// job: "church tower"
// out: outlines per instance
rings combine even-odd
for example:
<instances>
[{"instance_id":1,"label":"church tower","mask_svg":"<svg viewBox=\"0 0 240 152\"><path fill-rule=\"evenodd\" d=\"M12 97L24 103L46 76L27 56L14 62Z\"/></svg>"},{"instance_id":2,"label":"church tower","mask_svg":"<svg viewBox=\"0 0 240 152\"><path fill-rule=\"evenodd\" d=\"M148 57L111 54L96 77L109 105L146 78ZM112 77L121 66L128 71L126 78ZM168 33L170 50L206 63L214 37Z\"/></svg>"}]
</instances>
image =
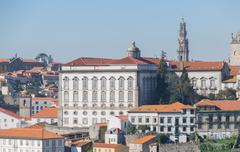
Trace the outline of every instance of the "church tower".
<instances>
[{"instance_id":1,"label":"church tower","mask_svg":"<svg viewBox=\"0 0 240 152\"><path fill-rule=\"evenodd\" d=\"M133 41L132 44L132 46L127 49L127 51L128 57L132 57L137 59L141 58L141 52L139 48L137 46L136 48L135 41Z\"/></svg>"},{"instance_id":2,"label":"church tower","mask_svg":"<svg viewBox=\"0 0 240 152\"><path fill-rule=\"evenodd\" d=\"M230 44L230 61L229 59L230 65L235 65L240 66L240 32L238 32L235 36L232 32L232 40Z\"/></svg>"},{"instance_id":3,"label":"church tower","mask_svg":"<svg viewBox=\"0 0 240 152\"><path fill-rule=\"evenodd\" d=\"M184 21L184 19L182 18L180 23L180 27L178 41L178 47L177 51L178 55L178 60L181 61L188 61L189 59L188 41L187 37L186 24Z\"/></svg>"}]
</instances>

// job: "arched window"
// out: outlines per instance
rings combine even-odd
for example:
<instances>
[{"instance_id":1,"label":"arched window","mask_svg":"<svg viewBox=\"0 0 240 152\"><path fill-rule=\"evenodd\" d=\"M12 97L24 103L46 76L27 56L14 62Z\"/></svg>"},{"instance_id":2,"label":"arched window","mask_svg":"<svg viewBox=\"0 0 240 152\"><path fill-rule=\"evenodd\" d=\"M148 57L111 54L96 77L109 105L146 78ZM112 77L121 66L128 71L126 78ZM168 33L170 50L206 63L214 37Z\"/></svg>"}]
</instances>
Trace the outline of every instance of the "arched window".
<instances>
[{"instance_id":1,"label":"arched window","mask_svg":"<svg viewBox=\"0 0 240 152\"><path fill-rule=\"evenodd\" d=\"M69 100L69 94L66 90L64 93L64 102L68 102Z\"/></svg>"},{"instance_id":2,"label":"arched window","mask_svg":"<svg viewBox=\"0 0 240 152\"><path fill-rule=\"evenodd\" d=\"M123 115L123 112L121 111L120 110L119 115Z\"/></svg>"},{"instance_id":3,"label":"arched window","mask_svg":"<svg viewBox=\"0 0 240 152\"><path fill-rule=\"evenodd\" d=\"M134 78L130 77L128 79L128 89L131 90L133 89L133 79Z\"/></svg>"},{"instance_id":4,"label":"arched window","mask_svg":"<svg viewBox=\"0 0 240 152\"><path fill-rule=\"evenodd\" d=\"M106 79L107 78L103 77L101 79L101 90L106 90Z\"/></svg>"},{"instance_id":5,"label":"arched window","mask_svg":"<svg viewBox=\"0 0 240 152\"><path fill-rule=\"evenodd\" d=\"M111 77L110 80L110 90L115 90L115 83L116 79L113 77Z\"/></svg>"},{"instance_id":6,"label":"arched window","mask_svg":"<svg viewBox=\"0 0 240 152\"><path fill-rule=\"evenodd\" d=\"M97 77L93 77L92 80L92 90L97 90L98 88L98 81Z\"/></svg>"},{"instance_id":7,"label":"arched window","mask_svg":"<svg viewBox=\"0 0 240 152\"><path fill-rule=\"evenodd\" d=\"M83 81L82 85L82 89L85 90L89 89L88 88L88 79L89 78L85 77L81 80Z\"/></svg>"},{"instance_id":8,"label":"arched window","mask_svg":"<svg viewBox=\"0 0 240 152\"><path fill-rule=\"evenodd\" d=\"M128 102L133 102L133 92L132 91L128 91Z\"/></svg>"},{"instance_id":9,"label":"arched window","mask_svg":"<svg viewBox=\"0 0 240 152\"><path fill-rule=\"evenodd\" d=\"M92 100L93 102L97 102L97 91L93 91L92 94Z\"/></svg>"},{"instance_id":10,"label":"arched window","mask_svg":"<svg viewBox=\"0 0 240 152\"><path fill-rule=\"evenodd\" d=\"M76 77L74 77L73 80L73 90L78 90L79 88L79 79Z\"/></svg>"},{"instance_id":11,"label":"arched window","mask_svg":"<svg viewBox=\"0 0 240 152\"><path fill-rule=\"evenodd\" d=\"M125 78L121 77L119 79L119 90L124 90L124 79Z\"/></svg>"},{"instance_id":12,"label":"arched window","mask_svg":"<svg viewBox=\"0 0 240 152\"><path fill-rule=\"evenodd\" d=\"M114 102L115 100L115 91L111 91L110 94L110 102Z\"/></svg>"},{"instance_id":13,"label":"arched window","mask_svg":"<svg viewBox=\"0 0 240 152\"><path fill-rule=\"evenodd\" d=\"M63 80L63 86L64 90L69 90L69 78L67 77L66 76Z\"/></svg>"},{"instance_id":14,"label":"arched window","mask_svg":"<svg viewBox=\"0 0 240 152\"><path fill-rule=\"evenodd\" d=\"M101 93L101 102L106 102L106 93L107 92L103 91Z\"/></svg>"},{"instance_id":15,"label":"arched window","mask_svg":"<svg viewBox=\"0 0 240 152\"><path fill-rule=\"evenodd\" d=\"M83 102L87 102L88 98L88 92L87 91L83 91L83 97L82 95L83 99Z\"/></svg>"},{"instance_id":16,"label":"arched window","mask_svg":"<svg viewBox=\"0 0 240 152\"><path fill-rule=\"evenodd\" d=\"M74 102L78 102L79 100L79 95L78 91L74 91L73 94L73 100Z\"/></svg>"},{"instance_id":17,"label":"arched window","mask_svg":"<svg viewBox=\"0 0 240 152\"><path fill-rule=\"evenodd\" d=\"M124 102L124 92L123 91L119 91L119 102Z\"/></svg>"}]
</instances>

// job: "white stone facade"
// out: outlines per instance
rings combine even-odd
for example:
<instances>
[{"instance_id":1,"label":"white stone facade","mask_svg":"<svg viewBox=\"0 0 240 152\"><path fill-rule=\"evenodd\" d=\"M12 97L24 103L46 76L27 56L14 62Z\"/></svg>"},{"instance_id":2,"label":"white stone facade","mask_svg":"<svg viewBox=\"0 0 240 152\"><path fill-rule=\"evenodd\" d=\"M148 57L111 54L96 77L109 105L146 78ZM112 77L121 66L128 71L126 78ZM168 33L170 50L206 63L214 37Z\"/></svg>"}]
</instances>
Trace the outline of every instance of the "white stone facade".
<instances>
[{"instance_id":1,"label":"white stone facade","mask_svg":"<svg viewBox=\"0 0 240 152\"><path fill-rule=\"evenodd\" d=\"M60 81L59 94L61 103L60 114L61 120L60 124L70 127L77 126L83 127L90 126L93 124L101 122L107 122L110 116L126 115L129 109L148 102L152 95L152 93L156 86L156 65L151 64L143 65L111 65L89 66L63 66L61 71L59 81Z\"/></svg>"},{"instance_id":2,"label":"white stone facade","mask_svg":"<svg viewBox=\"0 0 240 152\"><path fill-rule=\"evenodd\" d=\"M0 138L0 151L3 152L64 152L64 140L62 139L48 139L43 140L27 139L23 139L5 138Z\"/></svg>"}]
</instances>

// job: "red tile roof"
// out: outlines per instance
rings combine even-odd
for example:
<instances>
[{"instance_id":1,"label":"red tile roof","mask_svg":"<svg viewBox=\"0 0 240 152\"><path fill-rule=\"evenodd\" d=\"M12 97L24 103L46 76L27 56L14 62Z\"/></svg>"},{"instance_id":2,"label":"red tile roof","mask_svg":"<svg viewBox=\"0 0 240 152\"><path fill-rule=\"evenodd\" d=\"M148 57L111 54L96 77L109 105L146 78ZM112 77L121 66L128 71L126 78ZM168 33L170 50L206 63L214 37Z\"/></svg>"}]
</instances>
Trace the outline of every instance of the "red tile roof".
<instances>
[{"instance_id":1,"label":"red tile roof","mask_svg":"<svg viewBox=\"0 0 240 152\"><path fill-rule=\"evenodd\" d=\"M214 100L204 99L202 100L197 103L196 104L197 107L204 106L215 106L219 108L220 110L229 111L236 111L240 110L240 100Z\"/></svg>"},{"instance_id":2,"label":"red tile roof","mask_svg":"<svg viewBox=\"0 0 240 152\"><path fill-rule=\"evenodd\" d=\"M156 112L160 113L177 112L181 112L181 110L186 109L193 109L195 108L189 105L185 105L179 102L174 102L176 103L157 105L144 105L137 108L132 109L127 112Z\"/></svg>"},{"instance_id":3,"label":"red tile roof","mask_svg":"<svg viewBox=\"0 0 240 152\"><path fill-rule=\"evenodd\" d=\"M36 114L31 117L33 118L57 118L58 114L58 109L56 108L45 108Z\"/></svg>"},{"instance_id":4,"label":"red tile roof","mask_svg":"<svg viewBox=\"0 0 240 152\"><path fill-rule=\"evenodd\" d=\"M31 99L33 100L31 101L44 101L53 100L51 101L59 100L54 98L48 97L35 97Z\"/></svg>"},{"instance_id":5,"label":"red tile roof","mask_svg":"<svg viewBox=\"0 0 240 152\"><path fill-rule=\"evenodd\" d=\"M2 63L3 62L10 62L10 60L6 58L0 58L0 62Z\"/></svg>"},{"instance_id":6,"label":"red tile roof","mask_svg":"<svg viewBox=\"0 0 240 152\"><path fill-rule=\"evenodd\" d=\"M124 145L118 144L112 144L100 143L96 143L92 146L94 147L103 148L111 148L116 149L120 147L126 147Z\"/></svg>"},{"instance_id":7,"label":"red tile roof","mask_svg":"<svg viewBox=\"0 0 240 152\"><path fill-rule=\"evenodd\" d=\"M128 115L119 115L121 116L117 116L120 120L127 121L128 121Z\"/></svg>"},{"instance_id":8,"label":"red tile roof","mask_svg":"<svg viewBox=\"0 0 240 152\"><path fill-rule=\"evenodd\" d=\"M108 126L108 123L96 123L95 125L99 127L104 127Z\"/></svg>"},{"instance_id":9,"label":"red tile roof","mask_svg":"<svg viewBox=\"0 0 240 152\"><path fill-rule=\"evenodd\" d=\"M39 122L41 123L37 123L30 126L24 128L43 128L49 123L43 122Z\"/></svg>"},{"instance_id":10,"label":"red tile roof","mask_svg":"<svg viewBox=\"0 0 240 152\"><path fill-rule=\"evenodd\" d=\"M152 135L147 135L149 136L145 136L141 138L136 139L133 141L129 143L131 144L143 144L151 140L154 140L156 136Z\"/></svg>"},{"instance_id":11,"label":"red tile roof","mask_svg":"<svg viewBox=\"0 0 240 152\"><path fill-rule=\"evenodd\" d=\"M17 119L23 119L25 118L13 112L6 109L4 109L0 107L0 112L2 112Z\"/></svg>"},{"instance_id":12,"label":"red tile roof","mask_svg":"<svg viewBox=\"0 0 240 152\"><path fill-rule=\"evenodd\" d=\"M232 65L229 66L230 70L230 75L234 76L238 74L240 71L240 66L230 66Z\"/></svg>"},{"instance_id":13,"label":"red tile roof","mask_svg":"<svg viewBox=\"0 0 240 152\"><path fill-rule=\"evenodd\" d=\"M54 133L53 133L41 128L14 128L12 129L0 129L0 138L7 138L28 139L60 139L65 138L61 136Z\"/></svg>"},{"instance_id":14,"label":"red tile roof","mask_svg":"<svg viewBox=\"0 0 240 152\"><path fill-rule=\"evenodd\" d=\"M219 71L223 69L225 62L217 61L218 62L202 61L192 61L184 62L174 61L170 61L169 63L172 69L176 71L182 70L183 65L185 67L187 71Z\"/></svg>"},{"instance_id":15,"label":"red tile roof","mask_svg":"<svg viewBox=\"0 0 240 152\"><path fill-rule=\"evenodd\" d=\"M79 141L75 141L70 144L77 146L75 147L81 147L89 144L93 144L92 143L91 141L81 140L77 140Z\"/></svg>"}]
</instances>

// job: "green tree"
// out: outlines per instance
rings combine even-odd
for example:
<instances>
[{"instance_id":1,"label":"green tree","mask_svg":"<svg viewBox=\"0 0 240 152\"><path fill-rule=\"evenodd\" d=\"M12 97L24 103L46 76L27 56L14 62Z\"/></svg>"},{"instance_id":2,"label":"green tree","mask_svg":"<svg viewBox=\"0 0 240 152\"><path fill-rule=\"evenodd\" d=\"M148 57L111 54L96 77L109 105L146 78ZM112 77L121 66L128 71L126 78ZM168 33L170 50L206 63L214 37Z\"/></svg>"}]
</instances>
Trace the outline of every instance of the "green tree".
<instances>
[{"instance_id":1,"label":"green tree","mask_svg":"<svg viewBox=\"0 0 240 152\"><path fill-rule=\"evenodd\" d=\"M157 99L158 103L168 103L169 97L169 93L167 87L168 87L167 78L168 68L167 64L165 60L165 52L162 51L161 58L158 69L157 78L157 87L156 92L157 90L156 96L157 94Z\"/></svg>"},{"instance_id":2,"label":"green tree","mask_svg":"<svg viewBox=\"0 0 240 152\"><path fill-rule=\"evenodd\" d=\"M134 134L136 131L137 130L135 125L129 125L128 128L128 134Z\"/></svg>"},{"instance_id":3,"label":"green tree","mask_svg":"<svg viewBox=\"0 0 240 152\"><path fill-rule=\"evenodd\" d=\"M218 94L216 95L216 99L219 100L236 100L237 99L236 96L236 90L235 90L231 88L227 88L224 90L220 90Z\"/></svg>"},{"instance_id":4,"label":"green tree","mask_svg":"<svg viewBox=\"0 0 240 152\"><path fill-rule=\"evenodd\" d=\"M169 139L167 135L163 134L158 134L156 137L156 142L163 144L165 144Z\"/></svg>"},{"instance_id":5,"label":"green tree","mask_svg":"<svg viewBox=\"0 0 240 152\"><path fill-rule=\"evenodd\" d=\"M170 96L171 101L178 101L185 104L191 104L191 105L198 101L200 98L200 97L194 90L191 84L189 79L188 74L185 68L183 68L182 73L179 79L176 79L169 82L173 83L171 90L171 98Z\"/></svg>"}]
</instances>

